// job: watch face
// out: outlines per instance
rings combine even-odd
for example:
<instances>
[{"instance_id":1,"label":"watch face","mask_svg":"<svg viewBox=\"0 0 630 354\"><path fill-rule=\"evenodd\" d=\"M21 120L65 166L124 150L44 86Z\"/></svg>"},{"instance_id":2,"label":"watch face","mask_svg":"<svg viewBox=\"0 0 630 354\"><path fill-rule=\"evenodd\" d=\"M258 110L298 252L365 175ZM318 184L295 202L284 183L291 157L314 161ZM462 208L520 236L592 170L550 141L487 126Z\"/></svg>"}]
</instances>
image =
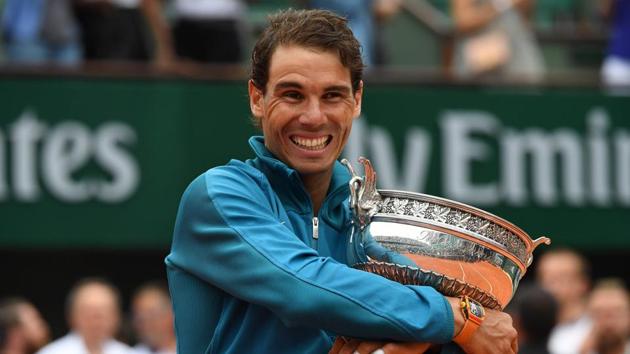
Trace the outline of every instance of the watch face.
<instances>
[{"instance_id":1,"label":"watch face","mask_svg":"<svg viewBox=\"0 0 630 354\"><path fill-rule=\"evenodd\" d=\"M483 318L485 313L483 307L479 304L473 301L470 301L470 312L475 316L479 318Z\"/></svg>"}]
</instances>

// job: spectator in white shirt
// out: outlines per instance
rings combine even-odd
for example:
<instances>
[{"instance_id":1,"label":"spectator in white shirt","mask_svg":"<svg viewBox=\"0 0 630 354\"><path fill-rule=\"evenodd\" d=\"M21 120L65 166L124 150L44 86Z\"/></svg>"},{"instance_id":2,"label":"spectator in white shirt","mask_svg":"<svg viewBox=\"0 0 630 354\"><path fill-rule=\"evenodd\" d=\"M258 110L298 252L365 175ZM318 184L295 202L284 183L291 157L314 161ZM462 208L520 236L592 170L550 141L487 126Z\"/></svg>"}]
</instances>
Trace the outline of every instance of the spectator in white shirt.
<instances>
[{"instance_id":1,"label":"spectator in white shirt","mask_svg":"<svg viewBox=\"0 0 630 354\"><path fill-rule=\"evenodd\" d=\"M117 289L110 283L101 279L90 278L79 281L72 289L67 298L66 305L67 317L71 331L65 336L51 343L38 352L38 354L130 354L130 347L113 339L120 327L120 296Z\"/></svg>"},{"instance_id":2,"label":"spectator in white shirt","mask_svg":"<svg viewBox=\"0 0 630 354\"><path fill-rule=\"evenodd\" d=\"M133 296L132 303L132 309L133 325L140 343L134 349L134 354L176 354L176 339L174 331L174 319L168 287L164 282L150 282L140 287Z\"/></svg>"},{"instance_id":3,"label":"spectator in white shirt","mask_svg":"<svg viewBox=\"0 0 630 354\"><path fill-rule=\"evenodd\" d=\"M630 295L625 285L621 279L610 278L599 281L594 288L589 298L588 306L588 310L593 322L593 327L591 332L581 349L580 354L630 354Z\"/></svg>"},{"instance_id":4,"label":"spectator in white shirt","mask_svg":"<svg viewBox=\"0 0 630 354\"><path fill-rule=\"evenodd\" d=\"M551 334L548 347L551 354L575 354L579 352L581 346L591 329L591 321L586 312L586 303L590 285L590 267L586 259L575 251L567 249L557 249L544 253L537 263L537 280L540 285L551 293L557 301L559 306L558 321Z\"/></svg>"}]
</instances>

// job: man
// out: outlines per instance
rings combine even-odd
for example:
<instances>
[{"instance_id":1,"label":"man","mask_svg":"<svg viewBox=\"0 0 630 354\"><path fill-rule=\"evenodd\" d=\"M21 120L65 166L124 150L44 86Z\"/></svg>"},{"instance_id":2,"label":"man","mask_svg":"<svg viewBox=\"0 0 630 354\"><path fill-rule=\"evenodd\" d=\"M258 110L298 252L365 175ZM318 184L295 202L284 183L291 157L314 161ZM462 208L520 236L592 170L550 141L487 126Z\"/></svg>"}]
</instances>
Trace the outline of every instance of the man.
<instances>
[{"instance_id":1,"label":"man","mask_svg":"<svg viewBox=\"0 0 630 354\"><path fill-rule=\"evenodd\" d=\"M173 0L173 16L175 20L173 27L173 33L175 52L179 58L205 63L215 63L232 64L239 63L242 59L244 43L243 27L247 14L247 6L245 1L241 0Z\"/></svg>"},{"instance_id":2,"label":"man","mask_svg":"<svg viewBox=\"0 0 630 354\"><path fill-rule=\"evenodd\" d=\"M166 21L161 14L161 0L72 0L73 8L80 28L84 59L91 60L138 61L147 61L152 58L156 65L168 67L173 64L174 56L172 40Z\"/></svg>"},{"instance_id":3,"label":"man","mask_svg":"<svg viewBox=\"0 0 630 354\"><path fill-rule=\"evenodd\" d=\"M173 325L173 315L170 303L171 302L167 284L160 282L150 282L140 287L133 296L132 303L132 308L133 324L140 343L134 349L133 354L176 354L176 343Z\"/></svg>"},{"instance_id":4,"label":"man","mask_svg":"<svg viewBox=\"0 0 630 354\"><path fill-rule=\"evenodd\" d=\"M590 320L586 313L586 300L590 285L590 268L587 261L579 254L569 249L558 249L545 252L538 261L536 272L537 282L554 296L559 305L558 322L551 334L549 342L549 351L553 354L574 354L578 352L591 327Z\"/></svg>"},{"instance_id":5,"label":"man","mask_svg":"<svg viewBox=\"0 0 630 354\"><path fill-rule=\"evenodd\" d=\"M630 0L600 0L600 4L602 15L610 20L611 26L608 47L601 71L601 77L604 84L615 92L618 91L627 93L630 86Z\"/></svg>"},{"instance_id":6,"label":"man","mask_svg":"<svg viewBox=\"0 0 630 354\"><path fill-rule=\"evenodd\" d=\"M518 332L519 354L549 354L547 346L551 332L556 323L558 308L556 300L549 292L534 284L524 284L519 287L518 291L506 309L506 312L513 316L514 325Z\"/></svg>"},{"instance_id":7,"label":"man","mask_svg":"<svg viewBox=\"0 0 630 354\"><path fill-rule=\"evenodd\" d=\"M71 9L71 0L5 0L0 2L0 35L4 42L6 58L11 63L21 65L44 65L48 64L72 66L78 65L81 59L80 34Z\"/></svg>"},{"instance_id":8,"label":"man","mask_svg":"<svg viewBox=\"0 0 630 354\"><path fill-rule=\"evenodd\" d=\"M384 346L386 341L446 343L461 332L465 322L458 299L446 298L432 288L402 285L373 274L352 269L345 264L350 228L348 173L337 160L347 140L353 120L360 115L363 84L361 78L363 66L358 43L342 18L323 10L300 11L288 10L270 17L270 23L256 44L252 56L252 75L248 85L251 113L265 136L249 139L256 158L243 162L234 160L223 166L211 169L193 181L183 195L176 222L172 250L166 260L175 317L179 353L325 353L330 350L335 336L363 338L384 343L352 341L342 351L372 352ZM507 314L488 310L485 320L462 346L468 353L503 354L516 352L516 333Z\"/></svg>"},{"instance_id":9,"label":"man","mask_svg":"<svg viewBox=\"0 0 630 354\"><path fill-rule=\"evenodd\" d=\"M0 341L0 354L32 354L42 347L47 344L50 338L50 332L48 326L41 316L38 310L28 300L21 298L9 298L0 302L0 326L3 330L3 337Z\"/></svg>"},{"instance_id":10,"label":"man","mask_svg":"<svg viewBox=\"0 0 630 354\"><path fill-rule=\"evenodd\" d=\"M38 354L129 354L130 347L113 339L120 326L120 297L116 288L107 281L96 278L89 278L79 281L71 290L66 301L67 318L72 332L44 347Z\"/></svg>"},{"instance_id":11,"label":"man","mask_svg":"<svg viewBox=\"0 0 630 354\"><path fill-rule=\"evenodd\" d=\"M587 339L584 343L580 352L582 354L630 354L630 300L628 292L622 281L617 279L607 279L599 282L593 290L589 298L588 305L588 311L593 321L593 327Z\"/></svg>"},{"instance_id":12,"label":"man","mask_svg":"<svg viewBox=\"0 0 630 354\"><path fill-rule=\"evenodd\" d=\"M383 21L397 13L401 5L402 0L310 0L305 1L308 7L312 8L325 9L332 11L348 19L348 23L354 35L361 44L363 62L370 68L376 65L382 65L383 55L380 40L380 33L379 22Z\"/></svg>"}]
</instances>

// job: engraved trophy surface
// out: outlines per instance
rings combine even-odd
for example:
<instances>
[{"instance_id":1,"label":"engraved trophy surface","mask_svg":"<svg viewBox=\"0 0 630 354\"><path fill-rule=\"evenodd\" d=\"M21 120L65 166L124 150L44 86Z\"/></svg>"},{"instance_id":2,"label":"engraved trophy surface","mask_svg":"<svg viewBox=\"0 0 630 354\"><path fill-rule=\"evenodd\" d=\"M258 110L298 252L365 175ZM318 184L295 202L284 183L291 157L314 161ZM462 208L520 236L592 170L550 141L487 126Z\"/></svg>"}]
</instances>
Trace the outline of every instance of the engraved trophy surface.
<instances>
[{"instance_id":1,"label":"engraved trophy surface","mask_svg":"<svg viewBox=\"0 0 630 354\"><path fill-rule=\"evenodd\" d=\"M521 229L506 220L480 209L454 201L424 194L401 191L376 189L376 174L369 160L360 157L359 161L364 166L365 176L358 176L347 159L342 161L352 175L350 182L350 205L353 215L353 231L351 237L348 257L355 268L374 273L404 284L432 286L443 294L449 296L467 295L488 308L501 310L507 305L531 262L534 249L542 243L550 244L550 240L544 236L534 240Z\"/></svg>"}]
</instances>

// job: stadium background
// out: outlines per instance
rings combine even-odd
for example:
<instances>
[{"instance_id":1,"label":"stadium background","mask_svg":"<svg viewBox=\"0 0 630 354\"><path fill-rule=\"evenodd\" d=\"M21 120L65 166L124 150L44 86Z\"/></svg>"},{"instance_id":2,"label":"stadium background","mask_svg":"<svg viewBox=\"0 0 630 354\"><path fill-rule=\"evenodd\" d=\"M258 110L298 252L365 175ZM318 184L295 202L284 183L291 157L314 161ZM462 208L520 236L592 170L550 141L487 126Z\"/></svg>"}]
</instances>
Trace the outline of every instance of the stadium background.
<instances>
[{"instance_id":1,"label":"stadium background","mask_svg":"<svg viewBox=\"0 0 630 354\"><path fill-rule=\"evenodd\" d=\"M257 131L249 124L245 67L201 67L183 74L164 73L136 64L105 65L91 62L80 69L4 67L0 68L0 267L3 277L0 296L19 294L30 298L47 316L56 337L66 331L62 305L67 289L80 277L98 275L111 279L127 297L134 287L145 280L164 277L163 259L167 254L179 197L189 181L207 168L250 156L246 139ZM514 222L535 237L548 235L556 246L572 247L583 253L595 264L593 277L620 276L628 282L630 275L623 262L630 254L630 213L630 98L611 94L599 86L598 75L607 39L604 25L590 16L589 1L540 1L534 22L550 74L544 84L532 85L516 82L457 82L444 75L444 62L448 54L448 33L437 32L415 18L411 7L386 24L383 34L389 55L388 66L367 73L364 112L353 132L347 156L365 155L376 163L380 187L405 189L457 199L487 209ZM249 13L253 39L268 12L286 5L284 1L272 1L252 6ZM526 149L506 156L505 146Z\"/></svg>"}]
</instances>

